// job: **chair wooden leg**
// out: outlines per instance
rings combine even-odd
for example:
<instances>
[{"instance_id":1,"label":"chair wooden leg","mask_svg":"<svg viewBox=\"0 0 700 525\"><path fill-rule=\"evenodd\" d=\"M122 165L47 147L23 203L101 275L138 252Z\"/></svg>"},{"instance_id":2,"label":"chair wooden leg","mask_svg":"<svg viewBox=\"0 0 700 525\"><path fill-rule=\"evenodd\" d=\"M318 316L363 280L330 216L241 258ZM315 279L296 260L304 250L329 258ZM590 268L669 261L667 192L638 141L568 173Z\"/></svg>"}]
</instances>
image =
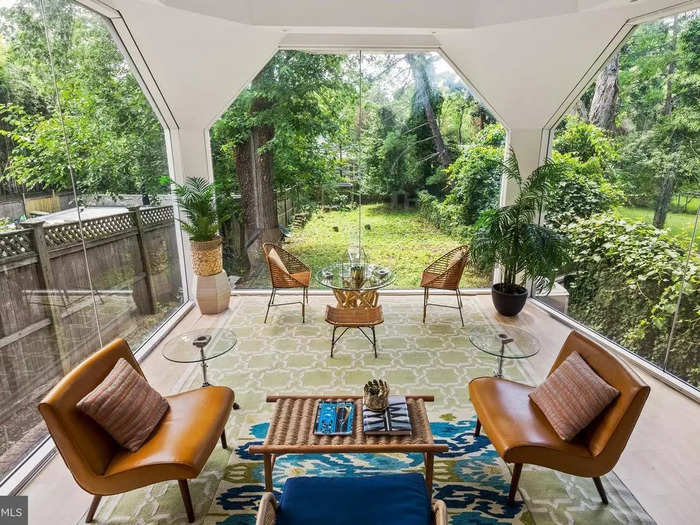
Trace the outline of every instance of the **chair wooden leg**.
<instances>
[{"instance_id":1,"label":"chair wooden leg","mask_svg":"<svg viewBox=\"0 0 700 525\"><path fill-rule=\"evenodd\" d=\"M332 337L331 354L330 353L331 358L333 358L333 354L335 342L335 335L337 327L335 326L334 325L332 333Z\"/></svg>"},{"instance_id":2,"label":"chair wooden leg","mask_svg":"<svg viewBox=\"0 0 700 525\"><path fill-rule=\"evenodd\" d=\"M523 464L521 463L516 463L514 466L508 499L508 504L513 504L515 500L515 494L516 496L519 481Z\"/></svg>"},{"instance_id":3,"label":"chair wooden leg","mask_svg":"<svg viewBox=\"0 0 700 525\"><path fill-rule=\"evenodd\" d=\"M270 298L268 302L264 323L266 323L268 318L270 308L273 304L276 291L276 290L273 286Z\"/></svg>"},{"instance_id":4,"label":"chair wooden leg","mask_svg":"<svg viewBox=\"0 0 700 525\"><path fill-rule=\"evenodd\" d=\"M458 303L458 308L460 316L462 327L464 327L464 322L462 310L462 306L461 293L458 287L456 290L457 301Z\"/></svg>"},{"instance_id":5,"label":"chair wooden leg","mask_svg":"<svg viewBox=\"0 0 700 525\"><path fill-rule=\"evenodd\" d=\"M301 302L302 310L302 323L305 323L305 302L302 297L302 304Z\"/></svg>"},{"instance_id":6,"label":"chair wooden leg","mask_svg":"<svg viewBox=\"0 0 700 525\"><path fill-rule=\"evenodd\" d=\"M228 448L225 431L226 430L222 431L221 438L220 436L222 446L224 449L228 449Z\"/></svg>"},{"instance_id":7,"label":"chair wooden leg","mask_svg":"<svg viewBox=\"0 0 700 525\"><path fill-rule=\"evenodd\" d=\"M186 479L179 479L178 482L181 493L187 516L188 520L190 523L194 522L194 512L191 499L188 483Z\"/></svg>"},{"instance_id":8,"label":"chair wooden leg","mask_svg":"<svg viewBox=\"0 0 700 525\"><path fill-rule=\"evenodd\" d=\"M476 424L475 426L474 435L475 437L479 437L480 435L481 427L481 423L479 419L477 418Z\"/></svg>"},{"instance_id":9,"label":"chair wooden leg","mask_svg":"<svg viewBox=\"0 0 700 525\"><path fill-rule=\"evenodd\" d=\"M90 523L92 522L97 509L102 497L101 495L94 495L86 516L85 522Z\"/></svg>"},{"instance_id":10,"label":"chair wooden leg","mask_svg":"<svg viewBox=\"0 0 700 525\"><path fill-rule=\"evenodd\" d=\"M603 504L607 505L608 503L608 499L603 485L600 477L594 477L593 480L595 484L597 490L599 494Z\"/></svg>"}]
</instances>

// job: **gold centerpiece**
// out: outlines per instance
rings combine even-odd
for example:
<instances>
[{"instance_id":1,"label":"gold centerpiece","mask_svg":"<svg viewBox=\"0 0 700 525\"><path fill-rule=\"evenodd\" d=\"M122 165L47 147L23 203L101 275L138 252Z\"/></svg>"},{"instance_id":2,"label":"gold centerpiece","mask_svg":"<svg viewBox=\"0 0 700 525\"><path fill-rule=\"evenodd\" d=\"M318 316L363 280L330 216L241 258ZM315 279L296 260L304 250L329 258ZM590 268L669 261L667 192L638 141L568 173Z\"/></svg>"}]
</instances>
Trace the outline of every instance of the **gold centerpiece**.
<instances>
[{"instance_id":1,"label":"gold centerpiece","mask_svg":"<svg viewBox=\"0 0 700 525\"><path fill-rule=\"evenodd\" d=\"M386 409L388 405L389 387L385 381L380 379L371 379L364 387L364 406L373 411L382 411Z\"/></svg>"}]
</instances>

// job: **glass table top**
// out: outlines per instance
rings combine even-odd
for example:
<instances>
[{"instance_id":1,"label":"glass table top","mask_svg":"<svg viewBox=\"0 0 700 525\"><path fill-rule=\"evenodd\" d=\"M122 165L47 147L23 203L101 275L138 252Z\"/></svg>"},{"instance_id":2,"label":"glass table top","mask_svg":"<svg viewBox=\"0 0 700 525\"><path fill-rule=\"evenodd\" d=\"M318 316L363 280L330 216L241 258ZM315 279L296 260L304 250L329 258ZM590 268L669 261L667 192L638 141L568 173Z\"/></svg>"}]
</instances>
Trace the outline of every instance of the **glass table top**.
<instances>
[{"instance_id":1,"label":"glass table top","mask_svg":"<svg viewBox=\"0 0 700 525\"><path fill-rule=\"evenodd\" d=\"M325 267L316 273L315 278L322 285L333 289L349 291L355 291L374 290L385 287L392 283L395 279L395 275L393 271L387 267L379 265L367 263L360 263L340 262Z\"/></svg>"},{"instance_id":2,"label":"glass table top","mask_svg":"<svg viewBox=\"0 0 700 525\"><path fill-rule=\"evenodd\" d=\"M166 342L162 351L163 357L170 361L181 363L186 363L199 362L209 360L219 356L233 349L237 343L237 338L234 332L228 329L204 328L183 333ZM203 346L201 350L199 346L195 346L196 343ZM206 340L207 336L210 338L208 342Z\"/></svg>"},{"instance_id":3,"label":"glass table top","mask_svg":"<svg viewBox=\"0 0 700 525\"><path fill-rule=\"evenodd\" d=\"M491 325L485 325L481 326L477 325L472 330L469 336L469 340L474 347L490 355L512 359L518 359L527 358L533 356L539 352L541 347L537 338L531 333L523 329L511 326L505 327L495 327Z\"/></svg>"}]
</instances>

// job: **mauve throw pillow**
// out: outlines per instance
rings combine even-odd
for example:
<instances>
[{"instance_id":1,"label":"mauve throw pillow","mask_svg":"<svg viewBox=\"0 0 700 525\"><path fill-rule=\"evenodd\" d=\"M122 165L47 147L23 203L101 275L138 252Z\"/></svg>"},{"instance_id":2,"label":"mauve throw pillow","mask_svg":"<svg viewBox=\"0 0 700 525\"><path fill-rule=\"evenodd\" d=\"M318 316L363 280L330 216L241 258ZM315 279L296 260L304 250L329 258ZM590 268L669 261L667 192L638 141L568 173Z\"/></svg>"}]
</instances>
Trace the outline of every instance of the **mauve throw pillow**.
<instances>
[{"instance_id":1,"label":"mauve throw pillow","mask_svg":"<svg viewBox=\"0 0 700 525\"><path fill-rule=\"evenodd\" d=\"M145 379L125 359L120 358L105 379L77 404L78 409L88 415L110 434L120 445L131 451L137 451L151 434L169 408L167 401L147 383Z\"/></svg>"},{"instance_id":2,"label":"mauve throw pillow","mask_svg":"<svg viewBox=\"0 0 700 525\"><path fill-rule=\"evenodd\" d=\"M530 393L530 397L541 410L558 435L564 440L568 441L572 439L589 424L619 395L619 391L600 378L578 353L572 352L543 383Z\"/></svg>"}]
</instances>

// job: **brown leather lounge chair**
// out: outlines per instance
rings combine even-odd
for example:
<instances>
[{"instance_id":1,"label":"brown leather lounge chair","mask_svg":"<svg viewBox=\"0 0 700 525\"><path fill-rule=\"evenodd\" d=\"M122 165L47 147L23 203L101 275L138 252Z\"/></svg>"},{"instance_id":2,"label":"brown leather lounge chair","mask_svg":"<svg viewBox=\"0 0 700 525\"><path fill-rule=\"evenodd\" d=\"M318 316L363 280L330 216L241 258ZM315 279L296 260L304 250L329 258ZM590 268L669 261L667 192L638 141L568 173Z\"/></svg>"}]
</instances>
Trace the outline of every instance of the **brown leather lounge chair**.
<instances>
[{"instance_id":1,"label":"brown leather lounge chair","mask_svg":"<svg viewBox=\"0 0 700 525\"><path fill-rule=\"evenodd\" d=\"M514 463L514 467L509 495L509 503L514 501L523 464L534 464L578 476L592 478L603 502L608 503L600 477L612 470L624 449L651 389L640 379L636 373L605 350L582 335L572 332L568 337L552 367L550 374L573 352L578 352L597 374L620 391L620 395L586 428L570 442L563 441L556 433L540 410L530 399L528 395L534 388L520 383L493 377L481 377L473 379L469 385L469 393L478 417L475 433L478 437L482 425L492 443L505 462Z\"/></svg>"},{"instance_id":2,"label":"brown leather lounge chair","mask_svg":"<svg viewBox=\"0 0 700 525\"><path fill-rule=\"evenodd\" d=\"M139 450L132 452L122 448L95 422L76 408L76 404L102 381L120 358L126 359L139 373L143 374L128 345L123 339L117 339L91 356L66 375L41 401L39 408L58 450L79 486L94 496L85 522L91 522L102 496L121 493L159 482L178 479L189 522L195 521L187 480L197 477L220 437L223 447L227 447L224 431L234 400L234 392L226 387L210 386L166 397L170 408L152 434Z\"/></svg>"}]
</instances>

